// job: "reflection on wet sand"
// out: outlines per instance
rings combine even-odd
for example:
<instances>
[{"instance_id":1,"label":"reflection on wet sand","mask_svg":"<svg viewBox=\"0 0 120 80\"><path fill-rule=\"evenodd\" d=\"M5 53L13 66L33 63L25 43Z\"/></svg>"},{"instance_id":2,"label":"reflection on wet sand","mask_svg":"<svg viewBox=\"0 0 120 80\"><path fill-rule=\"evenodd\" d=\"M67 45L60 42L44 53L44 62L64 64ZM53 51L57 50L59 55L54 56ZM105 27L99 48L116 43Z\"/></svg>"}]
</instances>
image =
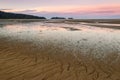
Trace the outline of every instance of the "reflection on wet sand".
<instances>
[{"instance_id":1,"label":"reflection on wet sand","mask_svg":"<svg viewBox=\"0 0 120 80\"><path fill-rule=\"evenodd\" d=\"M22 23L6 25L0 28L0 79L5 80L119 80L120 78L120 46L120 36L118 35L120 32L119 30L98 28L86 26L87 25L74 24L54 23L35 22L31 23Z\"/></svg>"},{"instance_id":2,"label":"reflection on wet sand","mask_svg":"<svg viewBox=\"0 0 120 80\"><path fill-rule=\"evenodd\" d=\"M78 31L81 30L73 27L72 27L62 27L70 31Z\"/></svg>"}]
</instances>

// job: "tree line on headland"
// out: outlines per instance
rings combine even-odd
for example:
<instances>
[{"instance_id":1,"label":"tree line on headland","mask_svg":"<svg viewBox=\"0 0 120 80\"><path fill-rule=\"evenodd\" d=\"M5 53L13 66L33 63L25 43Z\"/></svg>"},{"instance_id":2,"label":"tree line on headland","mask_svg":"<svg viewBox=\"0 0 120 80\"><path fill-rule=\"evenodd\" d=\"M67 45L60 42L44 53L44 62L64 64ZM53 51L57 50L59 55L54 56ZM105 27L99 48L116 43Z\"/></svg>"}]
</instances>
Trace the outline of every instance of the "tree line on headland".
<instances>
[{"instance_id":1,"label":"tree line on headland","mask_svg":"<svg viewBox=\"0 0 120 80\"><path fill-rule=\"evenodd\" d=\"M45 17L41 17L32 15L22 14L12 13L1 11L0 12L0 19L48 19ZM67 19L63 17L62 17L53 17L50 19ZM69 19L74 19L72 18L67 18Z\"/></svg>"},{"instance_id":2,"label":"tree line on headland","mask_svg":"<svg viewBox=\"0 0 120 80\"><path fill-rule=\"evenodd\" d=\"M40 17L31 15L23 14L10 13L6 12L0 11L0 19L47 19L44 17Z\"/></svg>"}]
</instances>

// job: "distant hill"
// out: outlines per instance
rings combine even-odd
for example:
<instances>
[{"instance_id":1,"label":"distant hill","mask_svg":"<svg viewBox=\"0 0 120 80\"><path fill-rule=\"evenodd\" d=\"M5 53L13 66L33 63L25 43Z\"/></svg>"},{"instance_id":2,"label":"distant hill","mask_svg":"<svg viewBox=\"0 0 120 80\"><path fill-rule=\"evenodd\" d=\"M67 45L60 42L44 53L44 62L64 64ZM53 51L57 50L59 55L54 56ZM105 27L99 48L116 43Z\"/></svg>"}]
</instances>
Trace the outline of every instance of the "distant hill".
<instances>
[{"instance_id":1,"label":"distant hill","mask_svg":"<svg viewBox=\"0 0 120 80\"><path fill-rule=\"evenodd\" d=\"M0 11L0 19L47 19L44 17L40 17L31 15L23 14L10 13L6 12Z\"/></svg>"}]
</instances>

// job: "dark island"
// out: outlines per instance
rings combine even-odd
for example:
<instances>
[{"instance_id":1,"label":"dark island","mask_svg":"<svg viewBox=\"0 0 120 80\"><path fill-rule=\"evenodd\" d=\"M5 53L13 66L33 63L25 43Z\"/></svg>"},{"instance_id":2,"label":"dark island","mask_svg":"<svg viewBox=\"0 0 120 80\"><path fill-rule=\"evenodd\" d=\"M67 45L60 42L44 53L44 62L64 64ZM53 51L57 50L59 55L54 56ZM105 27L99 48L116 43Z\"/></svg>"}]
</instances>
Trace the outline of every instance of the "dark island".
<instances>
[{"instance_id":1,"label":"dark island","mask_svg":"<svg viewBox=\"0 0 120 80\"><path fill-rule=\"evenodd\" d=\"M67 18L61 17L53 17L50 19L65 19Z\"/></svg>"},{"instance_id":2,"label":"dark island","mask_svg":"<svg viewBox=\"0 0 120 80\"><path fill-rule=\"evenodd\" d=\"M0 19L47 19L44 17L35 16L31 15L23 14L12 13L1 11L0 12Z\"/></svg>"}]
</instances>

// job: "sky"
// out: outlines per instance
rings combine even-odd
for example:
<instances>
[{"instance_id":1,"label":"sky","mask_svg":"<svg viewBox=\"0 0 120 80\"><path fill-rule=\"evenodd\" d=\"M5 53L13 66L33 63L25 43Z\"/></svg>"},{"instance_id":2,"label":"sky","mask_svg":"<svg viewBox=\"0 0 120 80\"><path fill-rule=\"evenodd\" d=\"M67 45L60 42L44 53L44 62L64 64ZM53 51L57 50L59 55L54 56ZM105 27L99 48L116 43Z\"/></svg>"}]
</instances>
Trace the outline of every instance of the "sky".
<instances>
[{"instance_id":1,"label":"sky","mask_svg":"<svg viewBox=\"0 0 120 80\"><path fill-rule=\"evenodd\" d=\"M0 10L8 12L20 13L33 15L40 16L44 16L48 18L56 16L57 17L71 17L80 19L95 18L120 18L120 0L0 0Z\"/></svg>"}]
</instances>

